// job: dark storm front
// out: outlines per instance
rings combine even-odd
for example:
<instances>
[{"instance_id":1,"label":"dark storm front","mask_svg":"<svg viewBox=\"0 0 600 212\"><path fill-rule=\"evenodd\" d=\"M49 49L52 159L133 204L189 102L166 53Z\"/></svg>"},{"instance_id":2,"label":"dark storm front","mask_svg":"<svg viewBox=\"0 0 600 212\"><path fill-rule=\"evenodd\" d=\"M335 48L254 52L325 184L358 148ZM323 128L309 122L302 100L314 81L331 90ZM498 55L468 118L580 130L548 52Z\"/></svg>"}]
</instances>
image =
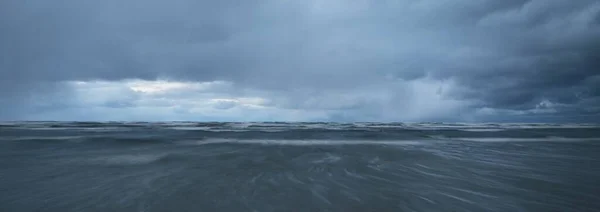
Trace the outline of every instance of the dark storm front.
<instances>
[{"instance_id":1,"label":"dark storm front","mask_svg":"<svg viewBox=\"0 0 600 212\"><path fill-rule=\"evenodd\" d=\"M497 124L408 124L356 123L350 124L314 123L116 123L17 122L0 124L0 211L599 211L600 205L600 127L595 125Z\"/></svg>"}]
</instances>

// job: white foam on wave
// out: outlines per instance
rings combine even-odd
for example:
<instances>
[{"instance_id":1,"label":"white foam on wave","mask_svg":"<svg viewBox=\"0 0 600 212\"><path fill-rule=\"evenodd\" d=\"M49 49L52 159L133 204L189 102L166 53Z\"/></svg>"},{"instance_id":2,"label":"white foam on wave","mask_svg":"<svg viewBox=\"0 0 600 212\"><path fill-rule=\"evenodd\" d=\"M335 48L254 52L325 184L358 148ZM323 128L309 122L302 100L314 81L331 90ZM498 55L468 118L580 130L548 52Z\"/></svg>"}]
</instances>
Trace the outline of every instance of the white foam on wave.
<instances>
[{"instance_id":1,"label":"white foam on wave","mask_svg":"<svg viewBox=\"0 0 600 212\"><path fill-rule=\"evenodd\" d=\"M594 124L551 124L537 123L539 124L531 123L470 123L472 124L464 123L456 123L452 124L446 123L406 123L404 126L409 129L426 130L459 130L468 131L482 129L496 129L500 130L515 129L581 129L600 128L600 125Z\"/></svg>"},{"instance_id":2,"label":"white foam on wave","mask_svg":"<svg viewBox=\"0 0 600 212\"><path fill-rule=\"evenodd\" d=\"M498 132L505 131L508 129L501 129L495 128L497 129L491 128L474 128L472 129L459 129L460 131L473 132Z\"/></svg>"},{"instance_id":3,"label":"white foam on wave","mask_svg":"<svg viewBox=\"0 0 600 212\"><path fill-rule=\"evenodd\" d=\"M284 140L244 139L207 139L209 140L190 141L184 142L180 142L180 144L195 145L222 144L246 144L269 145L279 145L300 146L337 145L424 145L437 141L419 141L411 140L389 141L367 140L358 140L354 141L348 140Z\"/></svg>"},{"instance_id":4,"label":"white foam on wave","mask_svg":"<svg viewBox=\"0 0 600 212\"><path fill-rule=\"evenodd\" d=\"M240 123L229 123L228 126L232 128L244 129L247 128L253 124L254 123L246 122L242 122Z\"/></svg>"},{"instance_id":5,"label":"white foam on wave","mask_svg":"<svg viewBox=\"0 0 600 212\"><path fill-rule=\"evenodd\" d=\"M27 126L23 127L16 127L19 129L36 130L52 131L69 130L75 129L77 128L69 127L34 127Z\"/></svg>"},{"instance_id":6,"label":"white foam on wave","mask_svg":"<svg viewBox=\"0 0 600 212\"><path fill-rule=\"evenodd\" d=\"M26 126L13 126L9 128L11 129L24 130L45 131L75 131L96 132L116 132L131 131L131 127L122 127L118 126L112 127L105 126L107 127L70 127L66 126L62 127L58 127L36 126L30 126L24 125Z\"/></svg>"},{"instance_id":7,"label":"white foam on wave","mask_svg":"<svg viewBox=\"0 0 600 212\"><path fill-rule=\"evenodd\" d=\"M92 127L90 128L75 128L74 130L84 131L89 132L124 132L133 130L131 128L119 127Z\"/></svg>"},{"instance_id":8,"label":"white foam on wave","mask_svg":"<svg viewBox=\"0 0 600 212\"><path fill-rule=\"evenodd\" d=\"M320 164L325 163L334 163L339 161L343 158L340 156L331 154L327 154L325 157L315 160L312 161L312 163Z\"/></svg>"},{"instance_id":9,"label":"white foam on wave","mask_svg":"<svg viewBox=\"0 0 600 212\"><path fill-rule=\"evenodd\" d=\"M189 126L178 126L174 127L169 127L169 129L177 130L188 131L200 130L207 131L212 129L209 127L205 127Z\"/></svg>"},{"instance_id":10,"label":"white foam on wave","mask_svg":"<svg viewBox=\"0 0 600 212\"><path fill-rule=\"evenodd\" d=\"M169 154L133 154L131 155L115 155L98 157L87 160L87 163L102 165L138 165L149 164L154 162L160 160Z\"/></svg>"},{"instance_id":11,"label":"white foam on wave","mask_svg":"<svg viewBox=\"0 0 600 212\"><path fill-rule=\"evenodd\" d=\"M478 142L581 142L600 141L600 138L576 138L556 137L547 137L543 138L453 138L453 140L465 141Z\"/></svg>"},{"instance_id":12,"label":"white foam on wave","mask_svg":"<svg viewBox=\"0 0 600 212\"><path fill-rule=\"evenodd\" d=\"M18 141L37 140L75 140L87 138L84 136L19 136L17 137L0 137L0 140L11 141Z\"/></svg>"}]
</instances>

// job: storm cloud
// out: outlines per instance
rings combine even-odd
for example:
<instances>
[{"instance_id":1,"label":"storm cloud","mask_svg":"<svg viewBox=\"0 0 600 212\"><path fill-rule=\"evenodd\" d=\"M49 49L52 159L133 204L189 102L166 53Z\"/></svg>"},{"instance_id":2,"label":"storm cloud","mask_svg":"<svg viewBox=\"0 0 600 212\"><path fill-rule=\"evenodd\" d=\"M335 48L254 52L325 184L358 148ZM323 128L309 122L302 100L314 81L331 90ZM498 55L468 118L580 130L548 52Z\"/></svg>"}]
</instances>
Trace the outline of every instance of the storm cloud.
<instances>
[{"instance_id":1,"label":"storm cloud","mask_svg":"<svg viewBox=\"0 0 600 212\"><path fill-rule=\"evenodd\" d=\"M7 0L0 3L0 120L123 120L358 121L448 121L575 122L600 120L600 2L593 0L568 1L564 0L326 0L290 1L260 0L237 1L153 0L121 0L89 1L85 0L29 1Z\"/></svg>"}]
</instances>

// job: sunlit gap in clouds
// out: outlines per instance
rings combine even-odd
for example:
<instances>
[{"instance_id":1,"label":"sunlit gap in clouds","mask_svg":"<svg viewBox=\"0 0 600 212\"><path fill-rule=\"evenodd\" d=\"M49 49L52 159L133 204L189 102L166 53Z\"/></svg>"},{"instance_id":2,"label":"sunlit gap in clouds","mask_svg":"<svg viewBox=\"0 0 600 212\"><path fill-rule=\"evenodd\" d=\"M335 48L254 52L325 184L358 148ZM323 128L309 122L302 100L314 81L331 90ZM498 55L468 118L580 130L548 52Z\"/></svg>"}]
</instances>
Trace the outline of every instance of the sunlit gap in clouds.
<instances>
[{"instance_id":1,"label":"sunlit gap in clouds","mask_svg":"<svg viewBox=\"0 0 600 212\"><path fill-rule=\"evenodd\" d=\"M119 81L70 81L65 83L73 90L73 98L80 104L84 104L91 108L99 108L117 110L144 110L150 112L147 116L157 118L161 120L175 115L175 119L196 119L203 116L219 117L215 119L237 118L246 111L271 109L266 98L233 92L235 89L232 83L224 81L194 82L163 80L147 80L131 79ZM189 115L184 118L183 115Z\"/></svg>"},{"instance_id":2,"label":"sunlit gap in clouds","mask_svg":"<svg viewBox=\"0 0 600 212\"><path fill-rule=\"evenodd\" d=\"M380 85L365 87L342 91L323 91L312 89L299 89L292 91L280 92L244 88L228 81L211 81L203 82L168 80L161 79L155 80L132 79L116 81L69 81L65 83L72 92L72 103L80 106L82 113L87 107L86 118L107 120L111 117L119 120L123 117L148 120L156 119L160 120L223 121L234 120L257 121L332 121L379 120L388 121L405 120L412 121L454 115L469 105L469 102L453 99L450 94L457 85L451 80L442 81L426 78L408 81L389 76ZM356 111L366 111L367 116L352 116ZM97 110L99 114L106 112L110 115L96 117L92 114Z\"/></svg>"}]
</instances>

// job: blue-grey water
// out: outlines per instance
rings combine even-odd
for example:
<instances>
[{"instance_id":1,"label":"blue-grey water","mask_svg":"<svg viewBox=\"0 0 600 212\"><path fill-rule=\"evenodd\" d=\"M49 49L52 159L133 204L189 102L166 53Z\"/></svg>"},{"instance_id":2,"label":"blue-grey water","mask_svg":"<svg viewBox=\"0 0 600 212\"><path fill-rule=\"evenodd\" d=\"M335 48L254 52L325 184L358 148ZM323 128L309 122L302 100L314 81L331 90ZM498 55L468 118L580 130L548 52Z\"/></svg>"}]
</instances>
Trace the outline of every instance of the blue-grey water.
<instances>
[{"instance_id":1,"label":"blue-grey water","mask_svg":"<svg viewBox=\"0 0 600 212\"><path fill-rule=\"evenodd\" d=\"M453 124L431 123L411 124L353 123L347 124L325 123L143 123L25 122L0 123L0 211L224 211L504 211L600 211L600 125L501 124Z\"/></svg>"}]
</instances>

